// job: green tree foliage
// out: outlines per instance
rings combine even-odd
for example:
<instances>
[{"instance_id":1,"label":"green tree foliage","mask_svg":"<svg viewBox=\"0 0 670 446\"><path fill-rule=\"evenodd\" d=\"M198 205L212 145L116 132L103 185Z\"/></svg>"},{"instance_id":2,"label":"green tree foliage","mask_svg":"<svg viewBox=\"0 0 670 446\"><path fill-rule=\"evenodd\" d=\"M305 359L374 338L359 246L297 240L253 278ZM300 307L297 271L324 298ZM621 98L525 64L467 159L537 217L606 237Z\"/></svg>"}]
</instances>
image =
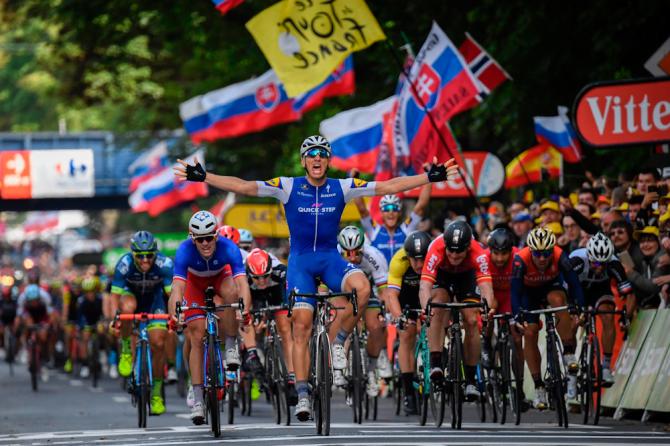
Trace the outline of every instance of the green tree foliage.
<instances>
[{"instance_id":1,"label":"green tree foliage","mask_svg":"<svg viewBox=\"0 0 670 446\"><path fill-rule=\"evenodd\" d=\"M70 131L102 129L117 131L174 129L181 126L178 105L188 98L262 73L269 67L243 24L252 16L274 2L268 0L248 1L222 18L208 0L171 0L167 3L148 0L27 0L0 2L0 131L56 130L59 118L64 118ZM453 125L464 148L494 151L505 161L534 143L533 115L554 115L558 104L571 106L576 94L587 83L602 80L648 76L641 65L667 36L667 17L663 1L613 3L602 0L583 3L505 1L441 1L371 0L367 1L396 49L405 42L404 35L417 51L435 19L458 46L467 30L490 52L515 79L496 90L481 106L454 119ZM353 97L329 99L324 106L307 114L301 122L270 129L261 133L212 143L208 152L209 163L219 171L249 178L300 173L296 148L305 136L317 132L320 121L344 109L370 104L393 93L399 70L386 44L379 44L355 55L357 91ZM612 164L609 157L589 149L586 165L600 172L605 165L617 168L648 151L642 148Z\"/></svg>"}]
</instances>

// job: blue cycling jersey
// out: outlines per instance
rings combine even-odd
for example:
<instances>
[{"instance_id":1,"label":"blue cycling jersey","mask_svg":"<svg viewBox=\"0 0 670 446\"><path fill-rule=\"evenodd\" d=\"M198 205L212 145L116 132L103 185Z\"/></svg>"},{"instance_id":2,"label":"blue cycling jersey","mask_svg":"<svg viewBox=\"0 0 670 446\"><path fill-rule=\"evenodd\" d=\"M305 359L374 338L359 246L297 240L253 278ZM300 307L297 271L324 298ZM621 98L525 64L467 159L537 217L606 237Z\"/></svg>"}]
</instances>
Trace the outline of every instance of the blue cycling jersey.
<instances>
[{"instance_id":1,"label":"blue cycling jersey","mask_svg":"<svg viewBox=\"0 0 670 446\"><path fill-rule=\"evenodd\" d=\"M154 263L149 271L145 273L140 271L134 261L132 253L126 253L119 260L115 268L111 291L116 294L133 294L137 300L137 312L156 312L156 310L165 311L165 304L163 296L169 294L171 288L174 264L172 260L161 253L157 253Z\"/></svg>"},{"instance_id":2,"label":"blue cycling jersey","mask_svg":"<svg viewBox=\"0 0 670 446\"><path fill-rule=\"evenodd\" d=\"M347 202L354 198L375 195L375 182L368 182L358 179L328 179L323 186L313 186L308 182L306 177L279 177L266 181L258 181L258 195L262 197L273 197L282 202L289 228L290 238L290 254L302 254L310 252L319 252L336 250L337 244L337 236L342 213Z\"/></svg>"},{"instance_id":3,"label":"blue cycling jersey","mask_svg":"<svg viewBox=\"0 0 670 446\"><path fill-rule=\"evenodd\" d=\"M217 237L216 246L215 250L212 256L208 259L203 258L198 251L194 242L190 239L183 241L178 248L175 257L175 261L174 278L185 281L216 276L224 272L224 268L229 264L233 277L246 274L240 250L234 242L224 237Z\"/></svg>"},{"instance_id":4,"label":"blue cycling jersey","mask_svg":"<svg viewBox=\"0 0 670 446\"><path fill-rule=\"evenodd\" d=\"M381 251L389 264L394 255L403 245L407 235L415 231L421 220L420 216L412 212L409 218L396 227L391 235L385 225L377 225L370 216L361 219L361 223L368 238L370 239L371 245Z\"/></svg>"}]
</instances>

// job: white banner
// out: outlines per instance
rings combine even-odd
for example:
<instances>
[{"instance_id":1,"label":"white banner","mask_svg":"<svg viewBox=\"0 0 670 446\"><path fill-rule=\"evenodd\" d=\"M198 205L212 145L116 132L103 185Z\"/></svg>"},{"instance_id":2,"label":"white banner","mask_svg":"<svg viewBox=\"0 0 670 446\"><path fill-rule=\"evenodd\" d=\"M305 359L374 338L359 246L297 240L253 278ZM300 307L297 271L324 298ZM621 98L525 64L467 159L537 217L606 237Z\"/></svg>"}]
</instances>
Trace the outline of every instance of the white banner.
<instances>
[{"instance_id":1,"label":"white banner","mask_svg":"<svg viewBox=\"0 0 670 446\"><path fill-rule=\"evenodd\" d=\"M92 197L95 193L94 158L93 150L89 149L75 149L71 150L30 150L30 168L32 184L32 198L77 197Z\"/></svg>"}]
</instances>

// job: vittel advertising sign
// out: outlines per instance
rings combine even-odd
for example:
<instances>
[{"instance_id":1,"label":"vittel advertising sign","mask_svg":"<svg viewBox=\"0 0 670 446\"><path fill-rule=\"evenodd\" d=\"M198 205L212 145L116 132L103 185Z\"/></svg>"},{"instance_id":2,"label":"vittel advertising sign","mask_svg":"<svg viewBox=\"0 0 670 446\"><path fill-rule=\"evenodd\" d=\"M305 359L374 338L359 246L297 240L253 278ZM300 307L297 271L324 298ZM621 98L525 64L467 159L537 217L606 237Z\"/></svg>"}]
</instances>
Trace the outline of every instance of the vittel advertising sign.
<instances>
[{"instance_id":1,"label":"vittel advertising sign","mask_svg":"<svg viewBox=\"0 0 670 446\"><path fill-rule=\"evenodd\" d=\"M581 139L592 146L607 146L646 143L656 143L670 141L670 77L645 80L635 80L619 82L596 83L586 86L576 98L574 110L574 121Z\"/></svg>"}]
</instances>

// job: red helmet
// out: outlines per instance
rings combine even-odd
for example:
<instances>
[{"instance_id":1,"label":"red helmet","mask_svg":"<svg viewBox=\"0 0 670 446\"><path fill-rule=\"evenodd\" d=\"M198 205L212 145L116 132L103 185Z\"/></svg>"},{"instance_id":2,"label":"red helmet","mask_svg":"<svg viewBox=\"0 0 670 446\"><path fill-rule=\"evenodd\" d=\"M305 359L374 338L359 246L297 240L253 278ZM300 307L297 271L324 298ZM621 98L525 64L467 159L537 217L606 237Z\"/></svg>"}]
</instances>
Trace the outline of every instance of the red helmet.
<instances>
[{"instance_id":1,"label":"red helmet","mask_svg":"<svg viewBox=\"0 0 670 446\"><path fill-rule=\"evenodd\" d=\"M224 225L219 228L218 233L219 235L229 239L233 241L237 245L240 239L240 234L238 230L234 227L228 225Z\"/></svg>"},{"instance_id":2,"label":"red helmet","mask_svg":"<svg viewBox=\"0 0 670 446\"><path fill-rule=\"evenodd\" d=\"M249 254L246 259L246 268L248 276L255 277L266 276L272 271L272 260L267 252L259 248L254 248Z\"/></svg>"}]
</instances>

